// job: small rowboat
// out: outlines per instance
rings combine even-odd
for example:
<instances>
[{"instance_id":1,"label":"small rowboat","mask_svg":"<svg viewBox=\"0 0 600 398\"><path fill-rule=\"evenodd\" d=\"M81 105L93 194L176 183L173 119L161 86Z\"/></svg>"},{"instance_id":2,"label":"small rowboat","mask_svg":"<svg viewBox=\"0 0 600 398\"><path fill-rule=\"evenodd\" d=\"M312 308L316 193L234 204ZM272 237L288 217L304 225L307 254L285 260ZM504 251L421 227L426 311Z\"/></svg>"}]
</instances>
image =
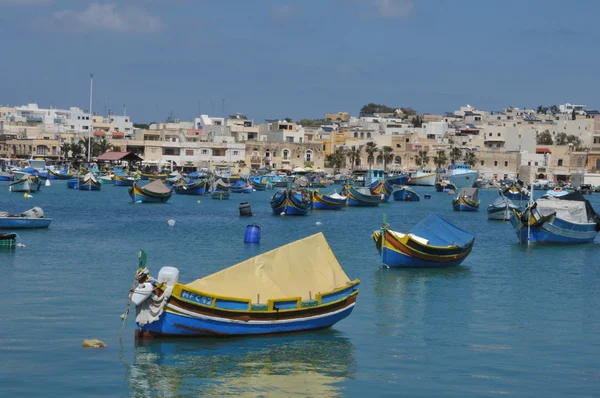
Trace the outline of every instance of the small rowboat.
<instances>
[{"instance_id":1,"label":"small rowboat","mask_svg":"<svg viewBox=\"0 0 600 398\"><path fill-rule=\"evenodd\" d=\"M452 203L454 211L477 211L479 208L480 202L478 199L478 188L461 188L457 196L453 199Z\"/></svg>"},{"instance_id":2,"label":"small rowboat","mask_svg":"<svg viewBox=\"0 0 600 398\"><path fill-rule=\"evenodd\" d=\"M211 198L217 200L228 200L230 197L230 192L227 190L217 190L211 193Z\"/></svg>"},{"instance_id":3,"label":"small rowboat","mask_svg":"<svg viewBox=\"0 0 600 398\"><path fill-rule=\"evenodd\" d=\"M84 176L86 177L84 177L78 180L78 184L73 188L76 189L84 191L98 191L101 189L101 185L91 172Z\"/></svg>"},{"instance_id":4,"label":"small rowboat","mask_svg":"<svg viewBox=\"0 0 600 398\"><path fill-rule=\"evenodd\" d=\"M53 219L45 217L42 209L38 207L35 207L19 215L14 215L7 212L0 212L0 229L27 229L48 228Z\"/></svg>"},{"instance_id":5,"label":"small rowboat","mask_svg":"<svg viewBox=\"0 0 600 398\"><path fill-rule=\"evenodd\" d=\"M160 180L156 180L142 187L135 182L133 186L129 188L129 194L133 202L138 203L165 203L172 197L172 190L167 187Z\"/></svg>"},{"instance_id":6,"label":"small rowboat","mask_svg":"<svg viewBox=\"0 0 600 398\"><path fill-rule=\"evenodd\" d=\"M193 195L205 195L207 183L206 180L199 180L190 183L186 183L185 180L181 180L180 182L173 185L173 188L176 194Z\"/></svg>"},{"instance_id":7,"label":"small rowboat","mask_svg":"<svg viewBox=\"0 0 600 398\"><path fill-rule=\"evenodd\" d=\"M279 215L283 214L288 215L307 215L312 206L312 195L307 190L294 190L289 189L285 190L278 190L273 196L271 200L271 206L274 214Z\"/></svg>"},{"instance_id":8,"label":"small rowboat","mask_svg":"<svg viewBox=\"0 0 600 398\"><path fill-rule=\"evenodd\" d=\"M358 188L351 186L347 186L348 198L348 206L378 206L382 201L382 196L378 194L374 195L372 194L370 189L366 187Z\"/></svg>"},{"instance_id":9,"label":"small rowboat","mask_svg":"<svg viewBox=\"0 0 600 398\"><path fill-rule=\"evenodd\" d=\"M393 192L393 196L395 201L419 201L420 199L418 193L411 189L407 186L403 186Z\"/></svg>"},{"instance_id":10,"label":"small rowboat","mask_svg":"<svg viewBox=\"0 0 600 398\"><path fill-rule=\"evenodd\" d=\"M339 194L336 192L328 195L319 193L319 189L313 192L313 209L332 210L337 210L342 209L347 206L348 198Z\"/></svg>"}]
</instances>

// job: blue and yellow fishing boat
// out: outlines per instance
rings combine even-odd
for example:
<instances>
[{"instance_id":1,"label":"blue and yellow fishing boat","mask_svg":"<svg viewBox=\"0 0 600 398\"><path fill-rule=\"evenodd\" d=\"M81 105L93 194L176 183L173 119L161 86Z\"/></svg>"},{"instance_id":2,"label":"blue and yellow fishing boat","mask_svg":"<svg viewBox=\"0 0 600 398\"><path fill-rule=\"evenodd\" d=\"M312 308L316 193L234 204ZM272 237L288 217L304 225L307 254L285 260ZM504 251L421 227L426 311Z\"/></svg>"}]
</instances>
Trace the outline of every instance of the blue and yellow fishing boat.
<instances>
[{"instance_id":1,"label":"blue and yellow fishing boat","mask_svg":"<svg viewBox=\"0 0 600 398\"><path fill-rule=\"evenodd\" d=\"M9 192L23 192L27 193L36 192L40 190L42 183L41 179L37 176L24 173L20 179L14 181L9 184Z\"/></svg>"},{"instance_id":2,"label":"blue and yellow fishing boat","mask_svg":"<svg viewBox=\"0 0 600 398\"><path fill-rule=\"evenodd\" d=\"M159 180L156 180L142 187L136 181L133 186L129 188L129 195L134 203L165 203L172 197L172 191Z\"/></svg>"},{"instance_id":3,"label":"blue and yellow fishing boat","mask_svg":"<svg viewBox=\"0 0 600 398\"><path fill-rule=\"evenodd\" d=\"M173 267L162 267L156 279L149 276L149 272L145 265L145 253L140 252L140 264L135 277L140 285L130 294L131 302L136 308L136 338L175 337L220 337L261 335L308 331L328 328L350 315L355 306L360 280L349 280L321 232L270 251L213 274L186 284L179 283L179 270Z\"/></svg>"},{"instance_id":4,"label":"blue and yellow fishing boat","mask_svg":"<svg viewBox=\"0 0 600 398\"><path fill-rule=\"evenodd\" d=\"M347 186L346 190L348 198L348 206L378 206L382 201L382 195L378 194L374 195L372 194L370 189L366 187L361 187Z\"/></svg>"},{"instance_id":5,"label":"blue and yellow fishing boat","mask_svg":"<svg viewBox=\"0 0 600 398\"><path fill-rule=\"evenodd\" d=\"M446 267L460 265L471 252L474 242L474 235L457 227L454 224L432 213L418 223L406 234L389 230L385 221L382 229L373 233L373 238L382 259L382 265L389 267Z\"/></svg>"},{"instance_id":6,"label":"blue and yellow fishing boat","mask_svg":"<svg viewBox=\"0 0 600 398\"><path fill-rule=\"evenodd\" d=\"M313 209L330 210L337 210L342 209L347 206L348 198L339 194L335 192L329 195L320 193L318 189L313 192Z\"/></svg>"},{"instance_id":7,"label":"blue and yellow fishing boat","mask_svg":"<svg viewBox=\"0 0 600 398\"><path fill-rule=\"evenodd\" d=\"M534 202L530 203L523 211L513 210L510 220L521 243L545 244L550 243L589 243L594 241L600 229L600 219L589 202L580 192L574 192L563 196L545 195Z\"/></svg>"},{"instance_id":8,"label":"blue and yellow fishing boat","mask_svg":"<svg viewBox=\"0 0 600 398\"><path fill-rule=\"evenodd\" d=\"M307 215L312 207L312 195L309 191L303 190L296 190L286 189L277 191L273 196L271 200L271 206L274 214L277 215L285 214L283 215Z\"/></svg>"},{"instance_id":9,"label":"blue and yellow fishing boat","mask_svg":"<svg viewBox=\"0 0 600 398\"><path fill-rule=\"evenodd\" d=\"M393 197L395 201L419 201L420 199L418 193L411 189L407 186L403 186L403 187L396 189L393 193Z\"/></svg>"},{"instance_id":10,"label":"blue and yellow fishing boat","mask_svg":"<svg viewBox=\"0 0 600 398\"><path fill-rule=\"evenodd\" d=\"M207 183L206 180L197 180L189 183L184 180L181 180L173 185L173 189L176 194L193 195L205 195Z\"/></svg>"},{"instance_id":11,"label":"blue and yellow fishing boat","mask_svg":"<svg viewBox=\"0 0 600 398\"><path fill-rule=\"evenodd\" d=\"M133 176L116 174L116 172L113 177L114 185L117 186L125 186L132 187L135 181L135 177Z\"/></svg>"},{"instance_id":12,"label":"blue and yellow fishing boat","mask_svg":"<svg viewBox=\"0 0 600 398\"><path fill-rule=\"evenodd\" d=\"M478 199L478 188L461 188L457 196L453 199L452 204L454 211L477 211L479 208L480 202Z\"/></svg>"},{"instance_id":13,"label":"blue and yellow fishing boat","mask_svg":"<svg viewBox=\"0 0 600 398\"><path fill-rule=\"evenodd\" d=\"M375 185L371 184L371 194L376 195L382 195L382 202L387 203L391 197L394 189L392 185L386 180L379 180Z\"/></svg>"},{"instance_id":14,"label":"blue and yellow fishing boat","mask_svg":"<svg viewBox=\"0 0 600 398\"><path fill-rule=\"evenodd\" d=\"M214 190L229 191L231 185L225 182L220 178L215 182L213 184Z\"/></svg>"},{"instance_id":15,"label":"blue and yellow fishing boat","mask_svg":"<svg viewBox=\"0 0 600 398\"><path fill-rule=\"evenodd\" d=\"M253 192L253 188L251 184L250 184L244 180L238 180L238 181L231 185L230 184L230 189L232 193L251 193Z\"/></svg>"},{"instance_id":16,"label":"blue and yellow fishing boat","mask_svg":"<svg viewBox=\"0 0 600 398\"><path fill-rule=\"evenodd\" d=\"M68 170L64 169L58 172L52 170L48 170L47 173L47 178L53 180L67 180L73 178L73 174L68 171Z\"/></svg>"},{"instance_id":17,"label":"blue and yellow fishing boat","mask_svg":"<svg viewBox=\"0 0 600 398\"><path fill-rule=\"evenodd\" d=\"M251 180L251 184L256 191L264 191L268 189L272 189L272 185L267 179L258 177L252 177Z\"/></svg>"},{"instance_id":18,"label":"blue and yellow fishing boat","mask_svg":"<svg viewBox=\"0 0 600 398\"><path fill-rule=\"evenodd\" d=\"M530 193L524 186L522 181L518 180L518 181L512 183L506 186L503 191L502 194L512 201L528 201L530 198Z\"/></svg>"},{"instance_id":19,"label":"blue and yellow fishing boat","mask_svg":"<svg viewBox=\"0 0 600 398\"><path fill-rule=\"evenodd\" d=\"M230 194L229 190L215 190L210 194L212 199L219 200L227 200L230 198Z\"/></svg>"},{"instance_id":20,"label":"blue and yellow fishing boat","mask_svg":"<svg viewBox=\"0 0 600 398\"><path fill-rule=\"evenodd\" d=\"M88 173L82 178L78 179L78 183L75 185L74 189L85 191L98 191L101 189L101 185L92 173Z\"/></svg>"}]
</instances>

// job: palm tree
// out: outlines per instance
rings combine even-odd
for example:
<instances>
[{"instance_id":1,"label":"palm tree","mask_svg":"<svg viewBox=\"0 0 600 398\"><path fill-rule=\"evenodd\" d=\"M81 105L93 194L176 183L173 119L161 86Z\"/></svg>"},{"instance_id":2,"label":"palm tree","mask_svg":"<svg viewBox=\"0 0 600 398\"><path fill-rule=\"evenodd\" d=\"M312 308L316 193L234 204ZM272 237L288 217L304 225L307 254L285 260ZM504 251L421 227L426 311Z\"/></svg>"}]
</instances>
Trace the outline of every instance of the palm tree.
<instances>
[{"instance_id":1,"label":"palm tree","mask_svg":"<svg viewBox=\"0 0 600 398\"><path fill-rule=\"evenodd\" d=\"M388 163L393 161L394 157L393 153L393 148L389 146L384 146L383 148L378 151L382 155L384 164L384 170L385 170Z\"/></svg>"},{"instance_id":2,"label":"palm tree","mask_svg":"<svg viewBox=\"0 0 600 398\"><path fill-rule=\"evenodd\" d=\"M88 147L89 147L91 151L92 149L93 139L91 138L80 138L78 144L78 145L82 151L83 155L87 158L88 154ZM91 144L88 146L88 142ZM90 154L90 158L91 156L93 154Z\"/></svg>"},{"instance_id":3,"label":"palm tree","mask_svg":"<svg viewBox=\"0 0 600 398\"><path fill-rule=\"evenodd\" d=\"M99 156L112 149L113 149L113 145L103 137L103 138L99 140L95 140L93 143L93 147L92 152L94 157L95 157Z\"/></svg>"},{"instance_id":4,"label":"palm tree","mask_svg":"<svg viewBox=\"0 0 600 398\"><path fill-rule=\"evenodd\" d=\"M362 147L352 147L351 149L347 150L347 155L349 159L351 168L351 171L353 171L355 164L356 166L356 160L360 158L361 154Z\"/></svg>"},{"instance_id":5,"label":"palm tree","mask_svg":"<svg viewBox=\"0 0 600 398\"><path fill-rule=\"evenodd\" d=\"M450 154L450 158L453 164L457 161L462 159L462 152L460 148L455 147L451 150Z\"/></svg>"},{"instance_id":6,"label":"palm tree","mask_svg":"<svg viewBox=\"0 0 600 398\"><path fill-rule=\"evenodd\" d=\"M471 165L472 167L475 166L477 159L475 152L471 151L468 151L466 154L464 159L465 163Z\"/></svg>"},{"instance_id":7,"label":"palm tree","mask_svg":"<svg viewBox=\"0 0 600 398\"><path fill-rule=\"evenodd\" d=\"M420 167L427 166L427 163L428 165L430 159L428 155L427 156L428 151L424 150L419 150L416 157L415 158L415 163Z\"/></svg>"},{"instance_id":8,"label":"palm tree","mask_svg":"<svg viewBox=\"0 0 600 398\"><path fill-rule=\"evenodd\" d=\"M377 144L371 141L366 143L365 150L368 156L367 160L369 165L369 169L371 169L374 158L375 153L378 151Z\"/></svg>"},{"instance_id":9,"label":"palm tree","mask_svg":"<svg viewBox=\"0 0 600 398\"><path fill-rule=\"evenodd\" d=\"M346 159L346 154L343 148L342 149L341 147L336 149L334 153L333 153L328 156L328 160L331 165L334 169L338 169L342 168L343 165L345 165Z\"/></svg>"},{"instance_id":10,"label":"palm tree","mask_svg":"<svg viewBox=\"0 0 600 398\"><path fill-rule=\"evenodd\" d=\"M448 161L445 151L446 150L439 150L436 155L433 159L433 161L437 168L440 169L444 167Z\"/></svg>"}]
</instances>

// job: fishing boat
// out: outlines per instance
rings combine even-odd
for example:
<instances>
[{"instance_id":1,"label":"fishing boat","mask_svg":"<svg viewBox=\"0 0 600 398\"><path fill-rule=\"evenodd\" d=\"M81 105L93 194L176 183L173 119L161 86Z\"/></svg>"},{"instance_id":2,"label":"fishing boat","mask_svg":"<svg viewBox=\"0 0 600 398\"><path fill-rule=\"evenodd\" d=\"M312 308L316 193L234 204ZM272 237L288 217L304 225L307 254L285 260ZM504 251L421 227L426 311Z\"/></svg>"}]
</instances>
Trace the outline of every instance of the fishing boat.
<instances>
[{"instance_id":1,"label":"fishing boat","mask_svg":"<svg viewBox=\"0 0 600 398\"><path fill-rule=\"evenodd\" d=\"M218 180L213 183L214 190L230 191L229 190L231 185L225 182L220 178Z\"/></svg>"},{"instance_id":2,"label":"fishing boat","mask_svg":"<svg viewBox=\"0 0 600 398\"><path fill-rule=\"evenodd\" d=\"M457 187L452 183L448 180L438 180L435 184L435 190L438 192L443 192L456 191Z\"/></svg>"},{"instance_id":3,"label":"fishing boat","mask_svg":"<svg viewBox=\"0 0 600 398\"><path fill-rule=\"evenodd\" d=\"M376 195L380 195L382 198L382 202L387 203L392 195L394 189L392 185L386 180L378 181L374 187L372 182L371 187L371 194Z\"/></svg>"},{"instance_id":4,"label":"fishing boat","mask_svg":"<svg viewBox=\"0 0 600 398\"><path fill-rule=\"evenodd\" d=\"M453 209L456 211L477 211L479 208L480 202L478 198L478 188L462 188L452 202Z\"/></svg>"},{"instance_id":5,"label":"fishing boat","mask_svg":"<svg viewBox=\"0 0 600 398\"><path fill-rule=\"evenodd\" d=\"M136 181L133 186L129 188L129 194L133 202L138 203L165 203L172 197L172 190L167 187L161 180L156 180L142 187Z\"/></svg>"},{"instance_id":6,"label":"fishing boat","mask_svg":"<svg viewBox=\"0 0 600 398\"><path fill-rule=\"evenodd\" d=\"M347 206L348 197L340 195L336 192L329 194L321 194L318 189L313 192L313 208L323 210L338 210L343 208Z\"/></svg>"},{"instance_id":7,"label":"fishing boat","mask_svg":"<svg viewBox=\"0 0 600 398\"><path fill-rule=\"evenodd\" d=\"M403 186L408 184L409 174L398 171L392 171L386 175L385 179L390 185L395 186Z\"/></svg>"},{"instance_id":8,"label":"fishing boat","mask_svg":"<svg viewBox=\"0 0 600 398\"><path fill-rule=\"evenodd\" d=\"M449 178L449 182L455 186L455 190L463 188L471 188L475 187L479 176L479 171L472 169L472 166L468 164L453 164L448 167L447 173Z\"/></svg>"},{"instance_id":9,"label":"fishing boat","mask_svg":"<svg viewBox=\"0 0 600 398\"><path fill-rule=\"evenodd\" d=\"M513 183L506 185L503 191L503 195L510 199L514 201L528 201L530 197L530 193L524 186L520 180Z\"/></svg>"},{"instance_id":10,"label":"fishing boat","mask_svg":"<svg viewBox=\"0 0 600 398\"><path fill-rule=\"evenodd\" d=\"M408 185L419 186L434 186L436 179L436 173L432 171L428 170L418 170L409 173L409 177L407 181Z\"/></svg>"},{"instance_id":11,"label":"fishing boat","mask_svg":"<svg viewBox=\"0 0 600 398\"><path fill-rule=\"evenodd\" d=\"M270 203L274 214L277 215L307 215L312 207L312 195L309 191L302 189L296 190L288 189L282 190L276 192L271 199Z\"/></svg>"},{"instance_id":12,"label":"fishing boat","mask_svg":"<svg viewBox=\"0 0 600 398\"><path fill-rule=\"evenodd\" d=\"M278 188L284 188L288 187L288 180L287 176L284 176L276 175L273 179L272 181L273 187Z\"/></svg>"},{"instance_id":13,"label":"fishing boat","mask_svg":"<svg viewBox=\"0 0 600 398\"><path fill-rule=\"evenodd\" d=\"M487 209L488 219L495 220L501 220L506 221L510 220L513 210L521 211L521 209L517 206L509 199L501 194L489 205Z\"/></svg>"},{"instance_id":14,"label":"fishing boat","mask_svg":"<svg viewBox=\"0 0 600 398\"><path fill-rule=\"evenodd\" d=\"M8 212L0 212L0 229L29 229L48 228L53 219L45 217L42 209L38 207L35 207L20 214L12 214Z\"/></svg>"},{"instance_id":15,"label":"fishing boat","mask_svg":"<svg viewBox=\"0 0 600 398\"><path fill-rule=\"evenodd\" d=\"M219 200L227 200L230 198L230 194L229 190L215 190L210 194L212 199Z\"/></svg>"},{"instance_id":16,"label":"fishing boat","mask_svg":"<svg viewBox=\"0 0 600 398\"><path fill-rule=\"evenodd\" d=\"M72 178L66 181L66 184L67 188L72 189L76 189L80 181L80 177L76 177L78 178Z\"/></svg>"},{"instance_id":17,"label":"fishing boat","mask_svg":"<svg viewBox=\"0 0 600 398\"><path fill-rule=\"evenodd\" d=\"M514 210L511 216L510 220L521 243L535 243L539 244L550 243L586 243L593 242L600 230L600 219L589 202L580 192L573 192L563 196L545 195L534 202L530 202L522 212Z\"/></svg>"},{"instance_id":18,"label":"fishing boat","mask_svg":"<svg viewBox=\"0 0 600 398\"><path fill-rule=\"evenodd\" d=\"M101 190L101 185L96 178L92 173L87 173L84 177L79 179L77 185L73 188L78 190L87 191L97 191Z\"/></svg>"},{"instance_id":19,"label":"fishing boat","mask_svg":"<svg viewBox=\"0 0 600 398\"><path fill-rule=\"evenodd\" d=\"M393 197L395 201L419 201L420 199L418 193L411 189L407 186L403 186L403 187L396 189L393 193Z\"/></svg>"},{"instance_id":20,"label":"fishing boat","mask_svg":"<svg viewBox=\"0 0 600 398\"><path fill-rule=\"evenodd\" d=\"M15 233L0 233L0 249L7 250L11 250L15 248L16 246L16 242L17 234Z\"/></svg>"},{"instance_id":21,"label":"fishing boat","mask_svg":"<svg viewBox=\"0 0 600 398\"><path fill-rule=\"evenodd\" d=\"M114 183L114 175L108 174L107 175L103 175L98 178L99 183L103 185L113 185Z\"/></svg>"},{"instance_id":22,"label":"fishing boat","mask_svg":"<svg viewBox=\"0 0 600 398\"><path fill-rule=\"evenodd\" d=\"M230 189L232 193L252 193L253 189L252 185L243 180L239 180L232 185L230 185Z\"/></svg>"},{"instance_id":23,"label":"fishing boat","mask_svg":"<svg viewBox=\"0 0 600 398\"><path fill-rule=\"evenodd\" d=\"M133 176L124 175L114 174L113 178L115 187L116 186L125 186L132 187L135 181L135 177Z\"/></svg>"},{"instance_id":24,"label":"fishing boat","mask_svg":"<svg viewBox=\"0 0 600 398\"><path fill-rule=\"evenodd\" d=\"M57 172L53 170L48 170L47 173L47 178L53 180L67 180L73 178L73 174L68 171L67 169L64 169Z\"/></svg>"},{"instance_id":25,"label":"fishing boat","mask_svg":"<svg viewBox=\"0 0 600 398\"><path fill-rule=\"evenodd\" d=\"M24 192L28 193L40 191L39 190L42 184L42 182L39 177L27 174L19 179L14 181L9 184L9 192Z\"/></svg>"},{"instance_id":26,"label":"fishing boat","mask_svg":"<svg viewBox=\"0 0 600 398\"><path fill-rule=\"evenodd\" d=\"M145 262L145 253L141 252L136 278L139 284L131 296L131 303L136 307L136 338L165 337L219 337L272 334L307 331L328 328L347 317L353 310L358 293L359 280L350 280L341 267L321 232L254 257L218 272L187 284L179 284L179 270L173 267L162 267L156 279L149 277Z\"/></svg>"},{"instance_id":27,"label":"fishing boat","mask_svg":"<svg viewBox=\"0 0 600 398\"><path fill-rule=\"evenodd\" d=\"M173 185L173 188L176 194L195 195L204 195L206 192L206 188L207 184L206 180L197 180L189 183L184 180L179 180L181 181Z\"/></svg>"},{"instance_id":28,"label":"fishing boat","mask_svg":"<svg viewBox=\"0 0 600 398\"><path fill-rule=\"evenodd\" d=\"M258 177L254 177L252 178L251 179L251 183L253 187L256 191L264 191L268 189L272 189L272 185L267 179Z\"/></svg>"},{"instance_id":29,"label":"fishing boat","mask_svg":"<svg viewBox=\"0 0 600 398\"><path fill-rule=\"evenodd\" d=\"M347 186L345 195L348 196L348 206L378 206L382 201L382 196L378 194L372 195L370 188L364 187Z\"/></svg>"},{"instance_id":30,"label":"fishing boat","mask_svg":"<svg viewBox=\"0 0 600 398\"><path fill-rule=\"evenodd\" d=\"M373 232L373 238L382 260L383 265L389 267L441 267L458 266L464 261L471 251L474 243L474 235L458 227L435 214L431 213L405 234L390 230L385 222L381 230Z\"/></svg>"},{"instance_id":31,"label":"fishing boat","mask_svg":"<svg viewBox=\"0 0 600 398\"><path fill-rule=\"evenodd\" d=\"M0 170L0 181L12 181L13 179L13 172L9 170L1 169Z\"/></svg>"},{"instance_id":32,"label":"fishing boat","mask_svg":"<svg viewBox=\"0 0 600 398\"><path fill-rule=\"evenodd\" d=\"M592 185L588 184L582 184L578 189L578 191L585 195L589 195L593 193L593 189Z\"/></svg>"}]
</instances>

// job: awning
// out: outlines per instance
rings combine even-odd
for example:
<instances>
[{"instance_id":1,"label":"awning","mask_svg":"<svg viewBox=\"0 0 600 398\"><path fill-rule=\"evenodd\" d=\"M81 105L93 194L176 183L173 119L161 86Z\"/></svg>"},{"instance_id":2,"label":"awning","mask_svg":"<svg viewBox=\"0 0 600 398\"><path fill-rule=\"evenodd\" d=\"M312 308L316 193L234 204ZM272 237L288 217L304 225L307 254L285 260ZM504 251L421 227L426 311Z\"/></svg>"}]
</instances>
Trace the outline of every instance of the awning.
<instances>
[{"instance_id":1,"label":"awning","mask_svg":"<svg viewBox=\"0 0 600 398\"><path fill-rule=\"evenodd\" d=\"M550 148L536 148L536 154L540 154L551 153L551 152Z\"/></svg>"},{"instance_id":2,"label":"awning","mask_svg":"<svg viewBox=\"0 0 600 398\"><path fill-rule=\"evenodd\" d=\"M123 133L125 132L113 132L112 135L113 138L123 138L125 134Z\"/></svg>"},{"instance_id":3,"label":"awning","mask_svg":"<svg viewBox=\"0 0 600 398\"><path fill-rule=\"evenodd\" d=\"M105 136L105 132L103 131L94 131L93 135L98 137L102 137Z\"/></svg>"},{"instance_id":4,"label":"awning","mask_svg":"<svg viewBox=\"0 0 600 398\"><path fill-rule=\"evenodd\" d=\"M143 159L133 153L129 152L124 152L108 151L101 155L96 159L99 161L142 161Z\"/></svg>"}]
</instances>

